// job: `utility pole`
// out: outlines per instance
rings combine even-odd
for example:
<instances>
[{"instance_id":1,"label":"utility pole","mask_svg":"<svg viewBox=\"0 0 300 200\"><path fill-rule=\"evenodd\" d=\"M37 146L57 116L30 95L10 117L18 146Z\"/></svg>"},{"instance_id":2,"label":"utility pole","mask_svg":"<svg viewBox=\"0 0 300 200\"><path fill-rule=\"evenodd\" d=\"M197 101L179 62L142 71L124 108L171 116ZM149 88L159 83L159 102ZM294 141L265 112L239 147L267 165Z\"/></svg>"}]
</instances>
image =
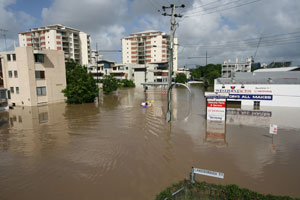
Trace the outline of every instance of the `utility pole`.
<instances>
[{"instance_id":1,"label":"utility pole","mask_svg":"<svg viewBox=\"0 0 300 200\"><path fill-rule=\"evenodd\" d=\"M173 66L173 62L174 38L176 28L176 24L177 26L175 19L177 17L181 17L183 16L179 14L175 14L176 7L177 8L183 8L186 6L183 4L180 6L175 6L174 4L170 4L170 6L163 6L162 8L164 12L167 9L171 9L171 14L164 13L161 15L166 16L171 16L170 38L170 49L169 47L170 55L169 61L168 76L168 101L166 117L166 121L169 122L171 121L171 94L172 84Z\"/></svg>"},{"instance_id":2,"label":"utility pole","mask_svg":"<svg viewBox=\"0 0 300 200\"><path fill-rule=\"evenodd\" d=\"M0 29L0 32L4 32L2 34L4 38L5 44L5 50L7 51L6 37L6 32L8 32L8 30L2 29Z\"/></svg>"},{"instance_id":3,"label":"utility pole","mask_svg":"<svg viewBox=\"0 0 300 200\"><path fill-rule=\"evenodd\" d=\"M148 91L147 90L147 84L146 86L147 80L147 71L146 56L146 37L144 40L144 59L145 71L145 75L144 79L145 83L144 88L144 92Z\"/></svg>"},{"instance_id":4,"label":"utility pole","mask_svg":"<svg viewBox=\"0 0 300 200\"><path fill-rule=\"evenodd\" d=\"M99 80L98 65L98 56L99 58L98 53L99 55L98 50L98 45L96 42L96 66L97 70L96 68L97 78L97 86L99 89ZM97 97L99 103L99 90L98 92L98 99Z\"/></svg>"},{"instance_id":5,"label":"utility pole","mask_svg":"<svg viewBox=\"0 0 300 200\"><path fill-rule=\"evenodd\" d=\"M208 62L207 63L209 57L210 58L212 57L208 56L207 51L206 50L206 56L198 56L188 57L188 59L199 58L205 58L206 60L206 67Z\"/></svg>"}]
</instances>

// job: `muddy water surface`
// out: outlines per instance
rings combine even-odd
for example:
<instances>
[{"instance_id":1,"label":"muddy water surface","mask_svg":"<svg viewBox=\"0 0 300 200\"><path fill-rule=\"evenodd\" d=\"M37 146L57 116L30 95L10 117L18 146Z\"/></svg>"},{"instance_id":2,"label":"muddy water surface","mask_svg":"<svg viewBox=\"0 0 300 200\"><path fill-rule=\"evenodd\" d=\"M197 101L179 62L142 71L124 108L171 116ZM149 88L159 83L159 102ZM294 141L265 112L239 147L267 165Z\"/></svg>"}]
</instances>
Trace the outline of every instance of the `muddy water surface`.
<instances>
[{"instance_id":1,"label":"muddy water surface","mask_svg":"<svg viewBox=\"0 0 300 200\"><path fill-rule=\"evenodd\" d=\"M300 109L264 108L254 111L250 108L234 109L228 112L226 123L207 122L205 118L204 99L201 89L193 86L191 99L184 88L176 88L173 95L173 122L169 124L165 123L164 115L166 107L166 95L157 93L144 95L143 90L135 89L121 90L114 94L101 98L99 104L72 105L58 104L29 108L17 108L0 114L0 200L67 199L81 200L106 199L154 199L155 195L173 183L188 177L192 166L226 173L225 179L221 180L197 175L196 179L221 184L234 184L264 193L300 197L300 122ZM269 133L269 124L278 124L278 134L272 138ZM140 104L145 99L154 100L153 107L141 109Z\"/></svg>"}]
</instances>

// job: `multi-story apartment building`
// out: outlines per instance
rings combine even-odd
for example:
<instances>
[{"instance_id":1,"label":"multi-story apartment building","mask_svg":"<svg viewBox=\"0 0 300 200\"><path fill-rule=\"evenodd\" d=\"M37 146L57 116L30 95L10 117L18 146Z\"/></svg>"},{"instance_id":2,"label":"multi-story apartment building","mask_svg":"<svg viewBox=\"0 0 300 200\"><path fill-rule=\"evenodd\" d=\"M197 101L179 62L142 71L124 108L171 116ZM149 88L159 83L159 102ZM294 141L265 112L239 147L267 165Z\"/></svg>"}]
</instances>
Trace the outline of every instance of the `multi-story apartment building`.
<instances>
[{"instance_id":1,"label":"multi-story apartment building","mask_svg":"<svg viewBox=\"0 0 300 200\"><path fill-rule=\"evenodd\" d=\"M236 62L235 63L229 60L224 62L222 65L222 77L227 78L234 77L235 73L238 72L251 72L251 67L254 61L252 57L246 59L246 62L239 62L238 58L236 58Z\"/></svg>"},{"instance_id":2,"label":"multi-story apartment building","mask_svg":"<svg viewBox=\"0 0 300 200\"><path fill-rule=\"evenodd\" d=\"M101 79L106 75L113 75L115 78L120 79L124 79L133 80L133 74L132 67L128 65L124 64L116 64L115 62L101 59L101 60L98 61L98 64L90 65L88 68L88 72L92 74L95 80L96 79Z\"/></svg>"},{"instance_id":3,"label":"multi-story apartment building","mask_svg":"<svg viewBox=\"0 0 300 200\"><path fill-rule=\"evenodd\" d=\"M1 78L0 87L8 89L8 104L11 106L35 106L40 104L62 102L66 99L62 91L66 86L66 76L64 55L63 51L51 50L46 49L44 50L35 50L31 47L16 47L15 51L1 52L0 55L0 66Z\"/></svg>"},{"instance_id":4,"label":"multi-story apartment building","mask_svg":"<svg viewBox=\"0 0 300 200\"><path fill-rule=\"evenodd\" d=\"M123 64L132 63L136 64L155 63L168 63L170 56L170 50L169 52L170 44L170 36L165 33L159 31L149 30L151 31L146 31L132 34L128 37L122 38L122 58ZM174 39L173 58L173 71L177 71L178 62L177 51L177 46L178 42L177 38Z\"/></svg>"},{"instance_id":5,"label":"multi-story apartment building","mask_svg":"<svg viewBox=\"0 0 300 200\"><path fill-rule=\"evenodd\" d=\"M25 47L27 46L32 47L37 50L49 49L56 50L63 50L65 54L65 59L72 59L81 64L86 65L91 62L91 48L90 44L91 40L90 36L83 32L79 30L72 28L64 26L64 25L57 24L55 25L51 25L43 27L33 28L26 32L19 33L19 43L20 47Z\"/></svg>"}]
</instances>

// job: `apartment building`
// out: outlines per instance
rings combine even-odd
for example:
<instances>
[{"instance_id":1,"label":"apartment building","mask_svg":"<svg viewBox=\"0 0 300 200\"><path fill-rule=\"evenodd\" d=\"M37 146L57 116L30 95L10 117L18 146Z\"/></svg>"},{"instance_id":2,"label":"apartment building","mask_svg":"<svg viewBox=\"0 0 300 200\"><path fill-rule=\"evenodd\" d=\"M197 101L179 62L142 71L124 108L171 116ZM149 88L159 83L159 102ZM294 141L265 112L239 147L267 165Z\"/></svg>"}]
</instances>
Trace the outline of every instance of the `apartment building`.
<instances>
[{"instance_id":1,"label":"apartment building","mask_svg":"<svg viewBox=\"0 0 300 200\"><path fill-rule=\"evenodd\" d=\"M224 63L222 65L222 76L223 78L227 78L234 77L235 73L238 72L251 72L251 67L254 62L253 58L251 57L246 59L246 62L239 62L238 58L237 57L235 62L230 61L232 60L224 61Z\"/></svg>"},{"instance_id":2,"label":"apartment building","mask_svg":"<svg viewBox=\"0 0 300 200\"><path fill-rule=\"evenodd\" d=\"M66 87L66 83L65 60L63 51L51 50L46 49L44 50L36 50L32 47L16 47L15 51L1 52L0 55L0 70L1 78L0 76L1 83L0 87L8 90L8 104L11 106L33 106L50 103L62 102L66 99L61 91Z\"/></svg>"},{"instance_id":3,"label":"apartment building","mask_svg":"<svg viewBox=\"0 0 300 200\"><path fill-rule=\"evenodd\" d=\"M50 49L53 50L62 50L65 55L65 59L72 59L81 64L82 65L86 65L91 62L91 39L89 35L82 31L59 24L45 26L44 27L32 28L27 32L19 33L19 43L20 47L25 47L27 46L32 47L36 50Z\"/></svg>"},{"instance_id":4,"label":"apartment building","mask_svg":"<svg viewBox=\"0 0 300 200\"><path fill-rule=\"evenodd\" d=\"M122 79L134 80L133 79L132 67L126 64L117 64L113 61L103 60L99 60L97 64L90 65L88 68L88 72L92 74L95 80L96 79L101 79L106 75L112 75L116 78L121 80Z\"/></svg>"},{"instance_id":5,"label":"apartment building","mask_svg":"<svg viewBox=\"0 0 300 200\"><path fill-rule=\"evenodd\" d=\"M134 64L157 63L165 63L169 61L170 55L170 50L169 52L170 44L170 36L165 33L158 31L153 30L143 31L145 32L134 33L129 36L122 39L122 60L123 64L133 63ZM177 71L178 62L177 51L177 46L178 42L177 38L174 38L175 44L173 50L174 59L173 62L174 63L173 70Z\"/></svg>"}]
</instances>

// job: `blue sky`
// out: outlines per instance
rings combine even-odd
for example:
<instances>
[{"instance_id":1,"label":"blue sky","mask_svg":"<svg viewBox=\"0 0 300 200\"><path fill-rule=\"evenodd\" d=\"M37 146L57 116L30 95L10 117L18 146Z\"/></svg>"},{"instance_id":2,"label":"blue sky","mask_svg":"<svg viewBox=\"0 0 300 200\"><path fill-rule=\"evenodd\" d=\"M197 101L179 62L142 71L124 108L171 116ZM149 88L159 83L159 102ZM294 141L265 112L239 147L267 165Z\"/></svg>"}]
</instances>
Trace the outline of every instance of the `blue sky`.
<instances>
[{"instance_id":1,"label":"blue sky","mask_svg":"<svg viewBox=\"0 0 300 200\"><path fill-rule=\"evenodd\" d=\"M300 31L300 0L261 0L251 4L252 0L219 0L216 4L215 0L116 0L0 0L0 28L9 30L7 37L7 43L12 49L14 41L18 41L17 32L26 31L30 28L52 24L62 24L79 29L91 35L93 48L97 42L100 49L121 49L120 39L132 33L151 29L169 33L171 18L162 16L157 10L172 3L178 5L185 3L187 7L176 11L185 17L177 20L179 25L176 31L179 43L179 66L187 65L193 63L204 64L206 60L188 60L188 56L204 56L207 50L211 56L210 63L221 63L225 60L238 58L242 60L254 54L257 40L245 44L240 41L266 36L274 35ZM284 37L277 40L263 42L258 49L256 61L268 63L274 61L292 60L296 64L300 64L300 46L296 38ZM121 62L121 55L104 54L105 59L111 59ZM231 45L231 49L220 45L229 41L236 41L240 48ZM4 50L3 37L0 36L0 51Z\"/></svg>"}]
</instances>

